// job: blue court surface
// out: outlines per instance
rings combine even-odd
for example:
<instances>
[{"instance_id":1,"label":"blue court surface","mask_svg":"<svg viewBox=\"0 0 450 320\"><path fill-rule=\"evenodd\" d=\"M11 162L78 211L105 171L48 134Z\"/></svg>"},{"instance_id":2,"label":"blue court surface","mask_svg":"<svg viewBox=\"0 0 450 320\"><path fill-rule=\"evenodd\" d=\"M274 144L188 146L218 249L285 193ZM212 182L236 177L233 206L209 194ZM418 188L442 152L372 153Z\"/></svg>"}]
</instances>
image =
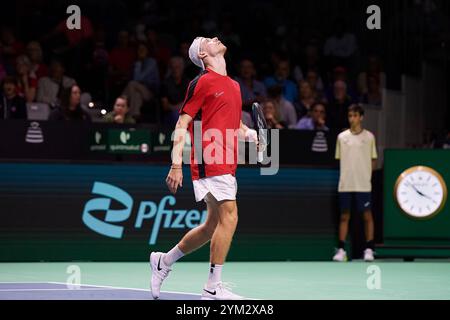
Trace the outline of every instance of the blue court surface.
<instances>
[{"instance_id":1,"label":"blue court surface","mask_svg":"<svg viewBox=\"0 0 450 320\"><path fill-rule=\"evenodd\" d=\"M136 288L127 288L103 286L91 285L84 285L74 286L63 283L51 282L32 282L28 283L10 282L4 282L0 284L0 300L153 300L149 290ZM160 300L200 300L200 295L172 292L161 292Z\"/></svg>"}]
</instances>

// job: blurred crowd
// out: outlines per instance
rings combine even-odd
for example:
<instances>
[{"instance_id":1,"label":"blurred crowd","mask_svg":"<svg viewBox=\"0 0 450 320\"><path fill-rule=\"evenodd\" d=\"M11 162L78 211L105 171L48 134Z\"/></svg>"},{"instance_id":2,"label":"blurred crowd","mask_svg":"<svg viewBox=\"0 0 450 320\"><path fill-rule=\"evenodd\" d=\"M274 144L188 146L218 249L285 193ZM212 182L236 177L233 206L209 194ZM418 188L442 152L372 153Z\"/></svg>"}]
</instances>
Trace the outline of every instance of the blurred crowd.
<instances>
[{"instance_id":1,"label":"blurred crowd","mask_svg":"<svg viewBox=\"0 0 450 320\"><path fill-rule=\"evenodd\" d=\"M62 14L59 20L30 34L0 23L0 78L1 88L0 103L1 119L25 119L30 105L49 109L48 120L67 120L100 121L119 123L153 123L170 127L175 124L180 106L183 102L189 83L201 71L189 60L188 49L195 36L217 36L228 48L227 61L229 76L237 80L241 87L243 106L243 122L252 127L252 122L249 112L254 101L261 103L270 128L309 130L338 130L347 127L347 108L356 102L380 107L385 76L380 56L361 47L357 37L347 26L348 21L340 17L330 24L326 33L292 27L269 28L263 22L271 12L256 11L253 23L245 22L246 17L225 12L214 18L201 13L183 20L168 13L154 1L141 1L136 12L119 14L122 7L111 6L111 19L118 21L114 25L98 15L82 9L81 30L69 30L66 26L67 15Z\"/></svg>"}]
</instances>

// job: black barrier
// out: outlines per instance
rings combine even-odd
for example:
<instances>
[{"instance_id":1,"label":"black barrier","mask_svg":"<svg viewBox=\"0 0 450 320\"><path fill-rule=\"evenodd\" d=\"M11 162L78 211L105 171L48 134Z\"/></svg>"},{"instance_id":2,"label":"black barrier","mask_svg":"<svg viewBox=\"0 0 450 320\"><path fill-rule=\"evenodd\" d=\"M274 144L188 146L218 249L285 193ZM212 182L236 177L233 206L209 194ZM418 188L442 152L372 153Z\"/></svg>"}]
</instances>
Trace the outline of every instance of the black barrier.
<instances>
[{"instance_id":1,"label":"black barrier","mask_svg":"<svg viewBox=\"0 0 450 320\"><path fill-rule=\"evenodd\" d=\"M0 140L0 159L38 159L112 161L119 160L146 161L152 160L161 161L166 161L170 159L170 134L148 125L131 126L127 125L104 124L62 121L31 121L12 120L0 122L0 133L5 139ZM160 136L164 136L162 142ZM118 149L117 145L124 149Z\"/></svg>"},{"instance_id":2,"label":"black barrier","mask_svg":"<svg viewBox=\"0 0 450 320\"><path fill-rule=\"evenodd\" d=\"M149 161L166 163L170 161L171 132L154 126L141 124L133 126L127 125L116 125L97 123L90 124L65 121L32 121L10 120L0 122L0 159L39 159L113 161L119 160L126 161ZM313 131L279 130L279 146L280 164L293 165L319 165L336 167L337 163L334 159L334 154L337 134L332 132ZM271 147L275 147L273 142Z\"/></svg>"}]
</instances>

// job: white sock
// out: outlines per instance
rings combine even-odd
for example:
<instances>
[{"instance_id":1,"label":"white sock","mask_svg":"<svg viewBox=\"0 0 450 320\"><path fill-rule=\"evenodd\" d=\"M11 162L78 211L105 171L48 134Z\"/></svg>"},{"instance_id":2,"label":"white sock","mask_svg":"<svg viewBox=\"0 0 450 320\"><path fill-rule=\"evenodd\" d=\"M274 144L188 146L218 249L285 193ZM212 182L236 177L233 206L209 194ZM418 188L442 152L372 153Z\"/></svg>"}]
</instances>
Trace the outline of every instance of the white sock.
<instances>
[{"instance_id":1,"label":"white sock","mask_svg":"<svg viewBox=\"0 0 450 320\"><path fill-rule=\"evenodd\" d=\"M164 263L169 267L182 257L184 256L184 254L178 247L178 245L177 245L164 255L163 260Z\"/></svg>"},{"instance_id":2,"label":"white sock","mask_svg":"<svg viewBox=\"0 0 450 320\"><path fill-rule=\"evenodd\" d=\"M214 287L217 283L221 282L221 277L222 269L223 265L214 264L210 264L210 270L207 285L207 287Z\"/></svg>"}]
</instances>

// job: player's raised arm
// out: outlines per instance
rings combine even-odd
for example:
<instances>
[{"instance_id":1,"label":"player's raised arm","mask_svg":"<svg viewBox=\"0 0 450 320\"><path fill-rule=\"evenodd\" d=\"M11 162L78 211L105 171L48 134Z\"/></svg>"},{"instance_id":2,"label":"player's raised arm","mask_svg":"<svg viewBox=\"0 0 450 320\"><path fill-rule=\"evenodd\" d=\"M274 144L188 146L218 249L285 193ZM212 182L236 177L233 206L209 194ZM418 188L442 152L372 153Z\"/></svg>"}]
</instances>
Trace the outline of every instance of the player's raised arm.
<instances>
[{"instance_id":1,"label":"player's raised arm","mask_svg":"<svg viewBox=\"0 0 450 320\"><path fill-rule=\"evenodd\" d=\"M176 125L173 142L172 159L172 164L170 170L166 179L166 183L170 191L175 194L178 188L178 186L182 187L182 182L183 178L182 171L182 154L185 143L185 138L188 126L192 120L192 117L185 113L180 115Z\"/></svg>"}]
</instances>

